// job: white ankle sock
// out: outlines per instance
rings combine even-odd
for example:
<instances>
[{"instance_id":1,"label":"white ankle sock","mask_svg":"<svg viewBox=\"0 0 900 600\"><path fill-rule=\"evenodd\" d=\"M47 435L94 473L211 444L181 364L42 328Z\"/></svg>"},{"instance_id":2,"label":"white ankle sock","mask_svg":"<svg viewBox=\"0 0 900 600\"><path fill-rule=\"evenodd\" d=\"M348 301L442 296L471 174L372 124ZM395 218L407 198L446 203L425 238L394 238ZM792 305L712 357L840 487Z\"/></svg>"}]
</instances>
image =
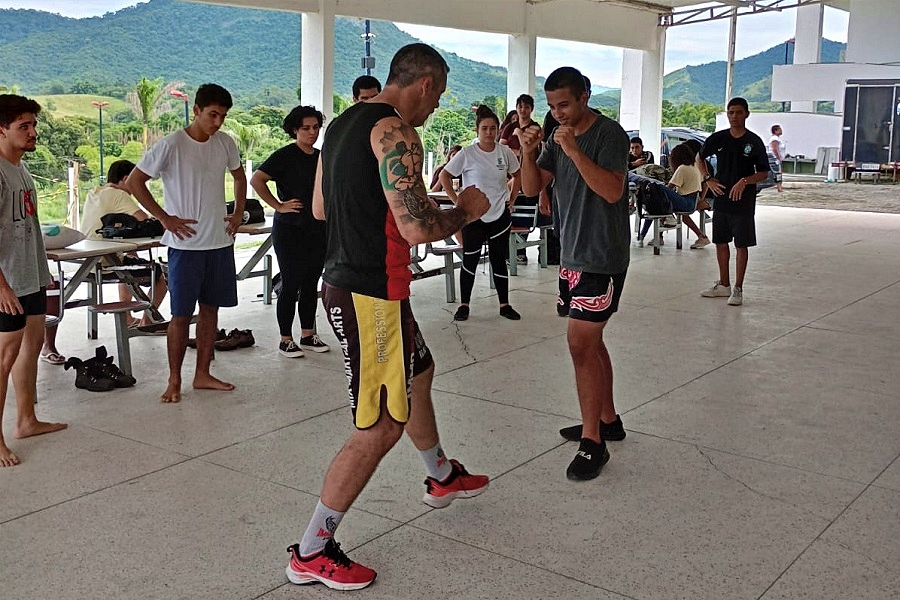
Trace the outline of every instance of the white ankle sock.
<instances>
[{"instance_id":1,"label":"white ankle sock","mask_svg":"<svg viewBox=\"0 0 900 600\"><path fill-rule=\"evenodd\" d=\"M328 540L332 538L345 513L330 509L319 500L308 526L299 544L299 552L301 557L306 557L321 551Z\"/></svg>"},{"instance_id":2,"label":"white ankle sock","mask_svg":"<svg viewBox=\"0 0 900 600\"><path fill-rule=\"evenodd\" d=\"M419 452L425 466L428 476L439 481L445 480L452 473L452 465L445 455L439 442L437 445L430 449Z\"/></svg>"}]
</instances>

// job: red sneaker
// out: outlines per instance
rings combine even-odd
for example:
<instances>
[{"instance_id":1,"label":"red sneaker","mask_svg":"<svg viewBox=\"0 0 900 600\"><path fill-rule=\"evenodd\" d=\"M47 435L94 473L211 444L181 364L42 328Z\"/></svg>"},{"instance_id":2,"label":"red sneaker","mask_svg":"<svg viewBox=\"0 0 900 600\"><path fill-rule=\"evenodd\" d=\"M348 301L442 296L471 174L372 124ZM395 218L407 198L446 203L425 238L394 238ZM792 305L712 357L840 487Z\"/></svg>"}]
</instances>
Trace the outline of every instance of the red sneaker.
<instances>
[{"instance_id":1,"label":"red sneaker","mask_svg":"<svg viewBox=\"0 0 900 600\"><path fill-rule=\"evenodd\" d=\"M329 539L323 550L307 558L301 558L298 544L291 545L287 550L291 555L290 563L286 568L286 575L290 582L299 585L320 582L332 589L341 590L355 590L364 588L373 582L377 575L375 571L350 560L333 539Z\"/></svg>"},{"instance_id":2,"label":"red sneaker","mask_svg":"<svg viewBox=\"0 0 900 600\"><path fill-rule=\"evenodd\" d=\"M488 475L471 475L466 470L457 460L451 458L452 473L442 482L430 477L425 479L426 492L423 498L424 503L434 508L446 508L455 498L471 498L477 496L487 489L489 482Z\"/></svg>"}]
</instances>

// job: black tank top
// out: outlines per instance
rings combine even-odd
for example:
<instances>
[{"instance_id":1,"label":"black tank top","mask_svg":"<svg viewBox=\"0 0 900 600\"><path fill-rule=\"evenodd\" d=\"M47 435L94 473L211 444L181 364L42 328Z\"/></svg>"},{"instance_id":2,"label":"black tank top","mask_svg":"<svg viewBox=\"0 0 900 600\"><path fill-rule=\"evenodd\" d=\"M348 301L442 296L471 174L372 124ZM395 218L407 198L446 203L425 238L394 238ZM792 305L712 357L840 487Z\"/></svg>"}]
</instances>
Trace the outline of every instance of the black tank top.
<instances>
[{"instance_id":1,"label":"black tank top","mask_svg":"<svg viewBox=\"0 0 900 600\"><path fill-rule=\"evenodd\" d=\"M351 107L332 122L326 133L321 154L323 165L322 182L326 220L327 248L323 279L327 284L364 295L390 300L408 299L411 278L409 244L400 234L383 192L378 163L371 147L370 134L376 123L385 117L398 117L394 108L388 104L362 102Z\"/></svg>"}]
</instances>

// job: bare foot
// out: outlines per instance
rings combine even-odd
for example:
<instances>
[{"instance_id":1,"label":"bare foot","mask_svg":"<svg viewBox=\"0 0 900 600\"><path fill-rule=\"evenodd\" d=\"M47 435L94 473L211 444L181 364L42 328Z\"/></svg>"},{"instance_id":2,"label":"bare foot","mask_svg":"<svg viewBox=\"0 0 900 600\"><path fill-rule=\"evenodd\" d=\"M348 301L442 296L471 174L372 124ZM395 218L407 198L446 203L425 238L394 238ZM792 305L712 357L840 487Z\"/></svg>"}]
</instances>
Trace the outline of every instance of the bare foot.
<instances>
[{"instance_id":1,"label":"bare foot","mask_svg":"<svg viewBox=\"0 0 900 600\"><path fill-rule=\"evenodd\" d=\"M210 375L203 376L201 375L195 375L193 382L193 389L205 389L225 391L231 391L235 389L235 385L220 380Z\"/></svg>"},{"instance_id":2,"label":"bare foot","mask_svg":"<svg viewBox=\"0 0 900 600\"><path fill-rule=\"evenodd\" d=\"M0 443L0 468L5 467L17 466L20 462L19 458L12 452L9 449L4 443Z\"/></svg>"},{"instance_id":3,"label":"bare foot","mask_svg":"<svg viewBox=\"0 0 900 600\"><path fill-rule=\"evenodd\" d=\"M165 391L160 398L161 402L166 403L176 403L180 402L180 383L169 383Z\"/></svg>"},{"instance_id":4,"label":"bare foot","mask_svg":"<svg viewBox=\"0 0 900 600\"><path fill-rule=\"evenodd\" d=\"M20 439L60 431L66 429L69 425L62 423L58 423L42 422L35 419L16 425L13 434L16 439Z\"/></svg>"}]
</instances>

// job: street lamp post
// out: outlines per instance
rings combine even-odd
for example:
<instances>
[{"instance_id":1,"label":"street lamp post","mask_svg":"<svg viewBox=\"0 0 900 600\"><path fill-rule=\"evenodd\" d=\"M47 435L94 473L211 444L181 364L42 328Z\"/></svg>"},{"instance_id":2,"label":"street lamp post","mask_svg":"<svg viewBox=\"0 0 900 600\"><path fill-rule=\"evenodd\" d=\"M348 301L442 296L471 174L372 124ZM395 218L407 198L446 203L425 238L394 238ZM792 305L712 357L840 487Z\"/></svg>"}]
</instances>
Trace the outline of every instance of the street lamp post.
<instances>
[{"instance_id":1,"label":"street lamp post","mask_svg":"<svg viewBox=\"0 0 900 600\"><path fill-rule=\"evenodd\" d=\"M100 158L100 173L99 180L101 185L105 184L104 156L103 120L103 108L109 105L109 101L92 101L92 105L98 109L99 113L99 118Z\"/></svg>"},{"instance_id":2,"label":"street lamp post","mask_svg":"<svg viewBox=\"0 0 900 600\"><path fill-rule=\"evenodd\" d=\"M185 93L179 90L172 90L169 94L180 99L184 101L185 127L190 127L189 116L189 96Z\"/></svg>"}]
</instances>

